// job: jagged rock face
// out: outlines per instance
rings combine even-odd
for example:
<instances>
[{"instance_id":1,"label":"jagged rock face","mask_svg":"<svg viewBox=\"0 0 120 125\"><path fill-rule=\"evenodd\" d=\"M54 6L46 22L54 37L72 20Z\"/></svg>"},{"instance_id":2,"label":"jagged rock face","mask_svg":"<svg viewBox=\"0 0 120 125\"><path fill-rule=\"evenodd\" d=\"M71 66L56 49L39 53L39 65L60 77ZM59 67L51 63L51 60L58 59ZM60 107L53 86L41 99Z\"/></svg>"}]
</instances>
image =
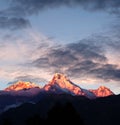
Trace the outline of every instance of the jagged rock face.
<instances>
[{"instance_id":1,"label":"jagged rock face","mask_svg":"<svg viewBox=\"0 0 120 125\"><path fill-rule=\"evenodd\" d=\"M60 88L64 90L66 90L76 95L85 95L85 94L80 87L79 87L71 82L65 75L58 73L56 73L51 81L46 85L44 87L45 90L48 91L52 88L51 87L55 86Z\"/></svg>"},{"instance_id":2,"label":"jagged rock face","mask_svg":"<svg viewBox=\"0 0 120 125\"><path fill-rule=\"evenodd\" d=\"M38 87L40 87L35 84L30 82L18 81L18 82L6 88L5 91L11 91L11 90L15 91L27 89Z\"/></svg>"},{"instance_id":3,"label":"jagged rock face","mask_svg":"<svg viewBox=\"0 0 120 125\"><path fill-rule=\"evenodd\" d=\"M114 95L114 93L108 88L104 86L100 86L98 89L94 90L89 90L92 92L98 97L104 97L112 95Z\"/></svg>"}]
</instances>

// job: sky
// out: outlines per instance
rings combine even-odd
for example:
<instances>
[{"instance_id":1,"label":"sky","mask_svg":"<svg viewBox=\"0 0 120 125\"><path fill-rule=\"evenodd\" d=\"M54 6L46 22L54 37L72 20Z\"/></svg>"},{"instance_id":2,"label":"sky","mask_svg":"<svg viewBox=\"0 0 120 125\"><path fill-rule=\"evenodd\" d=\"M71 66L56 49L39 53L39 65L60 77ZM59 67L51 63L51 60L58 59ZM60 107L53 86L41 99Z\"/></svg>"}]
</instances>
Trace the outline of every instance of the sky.
<instances>
[{"instance_id":1,"label":"sky","mask_svg":"<svg viewBox=\"0 0 120 125\"><path fill-rule=\"evenodd\" d=\"M19 80L30 81L36 82L42 86L49 82L52 78L55 72L62 73L69 77L71 81L80 86L89 89L94 89L102 85L109 87L115 94L120 94L120 34L120 0L53 0L0 0L0 89L3 89L15 81Z\"/></svg>"}]
</instances>

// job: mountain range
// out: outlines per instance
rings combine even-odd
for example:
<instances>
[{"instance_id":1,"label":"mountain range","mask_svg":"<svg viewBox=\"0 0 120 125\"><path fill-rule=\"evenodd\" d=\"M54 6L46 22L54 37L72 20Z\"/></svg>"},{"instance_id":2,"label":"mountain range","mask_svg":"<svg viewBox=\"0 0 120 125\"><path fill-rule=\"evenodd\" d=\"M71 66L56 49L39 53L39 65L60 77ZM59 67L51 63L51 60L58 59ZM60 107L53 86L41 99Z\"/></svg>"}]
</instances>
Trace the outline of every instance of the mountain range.
<instances>
[{"instance_id":1,"label":"mountain range","mask_svg":"<svg viewBox=\"0 0 120 125\"><path fill-rule=\"evenodd\" d=\"M24 120L28 119L35 116L35 118L37 117L44 119L48 116L48 112L53 108L52 111L55 116L54 112L59 109L54 108L53 107L57 104L58 104L62 105L63 115L65 112L63 111L67 108L71 109L68 104L67 107L66 106L67 103L69 103L74 107L76 112L81 116L83 120L85 125L106 125L106 120L105 123L98 122L101 119L99 117L103 118L102 121L103 122L104 116L108 123L109 122L108 118L113 116L111 116L111 112L115 112L114 109L118 108L116 115L118 115L118 111L120 111L120 105L119 107L120 101L120 97L119 95L115 95L110 89L104 86L100 86L99 88L94 90L92 89L85 89L78 86L74 83L67 77L63 74L59 73L56 73L50 81L42 87L34 83L27 81L18 81L9 86L3 90L0 91L0 125L4 125L6 120L5 119L16 122L11 125L24 125ZM111 119L109 125L113 125L114 120ZM65 109L64 110L64 105L66 107ZM46 121L48 121L49 117ZM20 120L19 118L21 118L21 122ZM37 120L40 122L42 121ZM52 119L51 116L50 119ZM113 103L114 100L114 105Z\"/></svg>"},{"instance_id":2,"label":"mountain range","mask_svg":"<svg viewBox=\"0 0 120 125\"><path fill-rule=\"evenodd\" d=\"M56 73L53 77L51 81L47 84L45 86L41 87L38 85L34 83L30 82L19 81L15 83L4 89L4 91L9 91L7 92L13 91L17 92L18 91L25 90L27 91L31 89L38 88L39 88L40 91L44 91L58 94L67 93L73 95L84 96L90 98L90 99L98 97L103 97L113 95L115 94L108 88L104 86L100 86L98 89L94 90L91 89L91 90L84 89L78 86L68 79L64 74Z\"/></svg>"}]
</instances>

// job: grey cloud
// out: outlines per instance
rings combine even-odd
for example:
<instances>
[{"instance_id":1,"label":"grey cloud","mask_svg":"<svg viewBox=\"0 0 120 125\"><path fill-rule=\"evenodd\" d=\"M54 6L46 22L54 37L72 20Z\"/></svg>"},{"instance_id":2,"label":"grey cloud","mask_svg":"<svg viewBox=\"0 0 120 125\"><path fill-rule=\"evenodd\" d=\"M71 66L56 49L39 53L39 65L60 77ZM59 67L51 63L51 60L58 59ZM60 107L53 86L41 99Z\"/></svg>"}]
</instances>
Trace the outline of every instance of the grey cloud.
<instances>
[{"instance_id":1,"label":"grey cloud","mask_svg":"<svg viewBox=\"0 0 120 125\"><path fill-rule=\"evenodd\" d=\"M71 50L67 50L67 48L62 48L55 50L51 50L50 55L49 53L50 60L53 62L51 63L53 66L57 66L60 67L69 65L76 62L78 60L76 56L72 54L74 53L71 52Z\"/></svg>"},{"instance_id":2,"label":"grey cloud","mask_svg":"<svg viewBox=\"0 0 120 125\"><path fill-rule=\"evenodd\" d=\"M100 50L100 48L96 50L96 47L92 45L92 46L89 44L79 43L75 43L73 44L69 44L66 46L64 46L60 48L54 49L53 47L48 53L48 54L43 57L41 57L35 60L32 64L35 66L43 68L48 66L53 67L56 69L57 68L66 67L70 67L74 65L75 65L83 60L89 59L90 60L102 61L103 62L107 60L107 59L102 53Z\"/></svg>"},{"instance_id":3,"label":"grey cloud","mask_svg":"<svg viewBox=\"0 0 120 125\"><path fill-rule=\"evenodd\" d=\"M104 55L102 48L101 48L98 46L94 45L94 42L90 41L86 43L86 40L82 40L84 41L81 41L77 43L73 43L68 45L68 48L73 51L75 55L78 54L82 56L83 58L88 59L94 59L100 61L107 61L107 59Z\"/></svg>"},{"instance_id":4,"label":"grey cloud","mask_svg":"<svg viewBox=\"0 0 120 125\"><path fill-rule=\"evenodd\" d=\"M34 14L37 14L43 10L55 8L62 6L73 7L79 7L86 10L91 11L104 11L118 15L120 15L120 1L118 0L83 0L10 0L9 3L8 5L7 3L7 8L0 10L0 27L6 29L7 27L11 29L17 29L26 27L30 26L30 22L25 18L29 18L27 17ZM5 18L5 22L3 22L3 18Z\"/></svg>"},{"instance_id":5,"label":"grey cloud","mask_svg":"<svg viewBox=\"0 0 120 125\"><path fill-rule=\"evenodd\" d=\"M10 2L9 7L5 9L0 11L0 15L4 16L2 15L10 16L12 15L21 17L22 16L27 16L32 14L36 14L43 10L47 9L51 8L49 9L56 8L61 6L74 7L79 7L85 9L85 10L98 11L100 10L112 13L119 15L120 11L120 1L118 0L10 0Z\"/></svg>"},{"instance_id":6,"label":"grey cloud","mask_svg":"<svg viewBox=\"0 0 120 125\"><path fill-rule=\"evenodd\" d=\"M54 47L50 50L49 50L48 54L44 55L44 57L41 57L35 60L31 63L31 65L39 68L48 69L52 71L50 72L55 72L57 71L62 72L66 72L72 69L72 68L76 69L75 68L81 67L81 71L83 67L84 71L85 70L90 67L93 67L98 64L93 62L94 59L97 62L106 62L107 60L107 59L103 54L101 50L95 46L92 45L79 42L77 43L75 43L69 44L65 46L60 47L55 49Z\"/></svg>"},{"instance_id":7,"label":"grey cloud","mask_svg":"<svg viewBox=\"0 0 120 125\"><path fill-rule=\"evenodd\" d=\"M57 7L62 6L75 7L73 6L77 7L75 6L81 7L81 8L90 10L94 11L98 10L107 11L111 13L119 14L120 10L120 1L118 0L12 0L13 5L16 6L18 7L16 8L22 8L23 12L27 11L26 12L26 14L30 14L37 13L42 10L45 9Z\"/></svg>"},{"instance_id":8,"label":"grey cloud","mask_svg":"<svg viewBox=\"0 0 120 125\"><path fill-rule=\"evenodd\" d=\"M38 77L40 78L35 77L31 75L26 75L22 76L19 76L15 78L17 82L19 80L24 81L28 81L38 83L47 83L48 81L46 79L42 78Z\"/></svg>"},{"instance_id":9,"label":"grey cloud","mask_svg":"<svg viewBox=\"0 0 120 125\"><path fill-rule=\"evenodd\" d=\"M94 63L94 62L87 60L85 61L80 63L76 65L70 69L67 70L67 73L71 76L78 77L76 78L81 77L87 76L89 77L97 79L95 78L97 78L101 79L105 81L116 80L114 81L119 81L120 79L120 69L116 67L118 66L117 65L109 64Z\"/></svg>"},{"instance_id":10,"label":"grey cloud","mask_svg":"<svg viewBox=\"0 0 120 125\"><path fill-rule=\"evenodd\" d=\"M9 82L6 84L9 85L13 84L17 82L17 80Z\"/></svg>"},{"instance_id":11,"label":"grey cloud","mask_svg":"<svg viewBox=\"0 0 120 125\"><path fill-rule=\"evenodd\" d=\"M31 65L36 67L39 68L43 69L47 71L50 71L56 73L54 72L59 72L63 73L63 68L70 67L68 66L75 65L73 64L79 60L70 52L70 51L62 49L64 48L59 49L61 48L55 50L55 49L50 50L48 55L44 55L44 57L41 57L33 61L30 65L31 67Z\"/></svg>"},{"instance_id":12,"label":"grey cloud","mask_svg":"<svg viewBox=\"0 0 120 125\"><path fill-rule=\"evenodd\" d=\"M119 40L117 41L111 42L107 44L108 46L113 48L118 51L120 51L119 48L120 50L120 41Z\"/></svg>"},{"instance_id":13,"label":"grey cloud","mask_svg":"<svg viewBox=\"0 0 120 125\"><path fill-rule=\"evenodd\" d=\"M71 76L77 77L77 78L86 76L90 75L89 76L91 75L90 71L95 69L101 65L100 63L96 63L90 60L85 60L80 62L79 62L75 65L67 70L66 73L70 75Z\"/></svg>"},{"instance_id":14,"label":"grey cloud","mask_svg":"<svg viewBox=\"0 0 120 125\"><path fill-rule=\"evenodd\" d=\"M99 48L102 48L103 54L105 53L104 50L106 51L107 50L108 52L108 47L110 52L112 48L113 49L117 52L118 51L120 51L119 47L120 49L120 34L119 36L120 32L120 29L118 29L114 27L112 27L111 31L110 31L107 33L97 35L93 36L91 37L93 38L89 38L92 40L88 40L88 42L86 43L94 44L92 45L97 44L95 45L99 47L95 50L99 50Z\"/></svg>"},{"instance_id":15,"label":"grey cloud","mask_svg":"<svg viewBox=\"0 0 120 125\"><path fill-rule=\"evenodd\" d=\"M52 73L59 72L67 74L70 76L78 78L79 77L89 77L101 79L105 81L113 80L118 81L116 80L120 80L120 70L117 65L109 64L108 61L107 57L105 56L105 52L103 46L98 45L100 44L95 44L95 43L89 40L89 42L84 40L84 42L82 41L80 41L76 43L67 44L66 46L63 46L59 48L50 48L52 49L47 52L49 53L43 56L45 57L41 57L33 61L30 65L30 66L34 66L41 69L49 71ZM89 43L91 42L91 44Z\"/></svg>"},{"instance_id":16,"label":"grey cloud","mask_svg":"<svg viewBox=\"0 0 120 125\"><path fill-rule=\"evenodd\" d=\"M7 29L16 30L14 29L19 29L27 27L31 26L30 25L29 21L23 18L14 18L4 17L0 17L0 28Z\"/></svg>"},{"instance_id":17,"label":"grey cloud","mask_svg":"<svg viewBox=\"0 0 120 125\"><path fill-rule=\"evenodd\" d=\"M44 58L44 57L40 58L39 58L32 62L33 66L41 68L47 68L49 65L49 58L47 57Z\"/></svg>"},{"instance_id":18,"label":"grey cloud","mask_svg":"<svg viewBox=\"0 0 120 125\"><path fill-rule=\"evenodd\" d=\"M106 80L104 81L114 80L119 81L120 79L120 69L116 67L118 66L115 65L109 64L105 64L107 65L104 65L100 68L95 69L90 71L90 73L95 74L93 75L97 77L98 78Z\"/></svg>"}]
</instances>

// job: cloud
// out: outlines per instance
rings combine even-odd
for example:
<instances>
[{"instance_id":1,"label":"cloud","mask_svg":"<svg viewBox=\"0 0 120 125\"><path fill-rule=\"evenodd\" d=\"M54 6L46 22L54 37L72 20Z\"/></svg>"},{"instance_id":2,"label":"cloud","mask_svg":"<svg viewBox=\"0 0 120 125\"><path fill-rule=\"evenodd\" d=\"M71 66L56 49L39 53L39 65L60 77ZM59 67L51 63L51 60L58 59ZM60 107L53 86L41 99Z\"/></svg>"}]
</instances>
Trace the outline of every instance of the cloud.
<instances>
[{"instance_id":1,"label":"cloud","mask_svg":"<svg viewBox=\"0 0 120 125\"><path fill-rule=\"evenodd\" d=\"M22 33L21 37L17 34L8 34L3 38L1 34L0 43L0 60L1 58L0 65L0 79L9 81L22 80L28 80L41 83L41 84L45 83L45 79L46 81L49 80L51 78L49 74L49 72L45 72L42 70L34 67L30 67L27 65L39 56L46 54L48 52L45 50L49 50L53 44L53 38L52 40L48 38L43 35L32 30L32 29L30 30L26 29L28 30L23 30L23 35Z\"/></svg>"},{"instance_id":2,"label":"cloud","mask_svg":"<svg viewBox=\"0 0 120 125\"><path fill-rule=\"evenodd\" d=\"M72 66L72 65L85 60L87 59L88 60L92 60L104 62L107 61L107 58L104 56L102 51L96 46L84 43L82 43L81 41L77 43L68 44L65 46L64 46L57 48L54 47L49 50L47 51L49 51L47 55L44 55L44 57L41 57L39 58L34 61L33 62L34 65L38 67L47 67L47 65L53 67L59 67L57 68L63 67Z\"/></svg>"},{"instance_id":3,"label":"cloud","mask_svg":"<svg viewBox=\"0 0 120 125\"><path fill-rule=\"evenodd\" d=\"M54 44L54 39L50 39L36 32L28 30L24 32L24 36L18 38L17 36L10 36L9 34L5 37L3 43L1 40L0 45L0 55L1 61L0 63L3 70L0 72L3 74L2 77L9 78L15 80L19 78L20 79L33 79L44 77L42 78L49 80L54 73L57 72L65 73L66 74L73 78L86 79L93 79L107 81L118 81L119 79L120 66L119 61L120 63L119 52L119 38L115 39L116 37L112 37L112 38L106 35L100 36L96 36L86 39L81 40L77 42L63 45L58 45ZM30 42L25 42L25 41L29 41Z\"/></svg>"},{"instance_id":4,"label":"cloud","mask_svg":"<svg viewBox=\"0 0 120 125\"><path fill-rule=\"evenodd\" d=\"M39 14L41 11L49 9L56 8L63 6L70 7L70 8L79 7L85 10L96 12L97 11L103 11L108 12L108 13L117 15L119 18L120 14L120 1L118 0L91 0L93 1L89 0L49 0L51 1L47 0L10 0L9 3L6 4L6 8L0 10L0 28L11 29L17 29L26 28L30 26L31 25L29 20L28 17L29 16L37 14Z\"/></svg>"},{"instance_id":5,"label":"cloud","mask_svg":"<svg viewBox=\"0 0 120 125\"><path fill-rule=\"evenodd\" d=\"M67 47L72 51L73 51L75 55L78 54L82 56L83 58L92 59L98 60L101 61L106 61L107 59L104 55L103 50L104 52L103 48L98 47L100 46L94 45L94 42L90 40L84 40L86 39L79 41L81 42L69 44Z\"/></svg>"},{"instance_id":6,"label":"cloud","mask_svg":"<svg viewBox=\"0 0 120 125\"><path fill-rule=\"evenodd\" d=\"M91 38L80 40L80 41L67 44L63 45L56 45L56 42L54 42L54 39L50 39L36 32L32 31L26 30L23 36L22 37L12 36L9 35L5 36L4 41L0 41L0 56L1 60L0 65L1 71L0 69L1 78L6 79L9 81L22 80L27 80L35 82L38 81L42 84L45 84L44 79L46 81L50 80L54 73L58 72L63 73L67 75L72 79L76 80L77 78L80 84L82 80L87 83L99 83L97 82L103 83L107 82L116 83L120 80L120 64L119 51L120 53L119 48L114 41L116 41L115 36L113 38L106 36L108 35L102 36L95 36ZM118 37L117 40L118 42ZM28 41L30 42L25 42Z\"/></svg>"},{"instance_id":7,"label":"cloud","mask_svg":"<svg viewBox=\"0 0 120 125\"><path fill-rule=\"evenodd\" d=\"M36 77L32 75L22 75L24 76L19 76L15 78L16 80L27 81L38 83L47 83L48 81L46 79L38 77Z\"/></svg>"},{"instance_id":8,"label":"cloud","mask_svg":"<svg viewBox=\"0 0 120 125\"><path fill-rule=\"evenodd\" d=\"M87 76L92 77L94 76L90 74L92 74L91 70L97 69L97 66L98 68L101 64L93 62L92 60L87 60L87 59L83 61L81 61L79 62L74 65L70 68L67 69L69 70L65 71L71 76L76 77L74 78L79 77L87 77L85 76L89 77Z\"/></svg>"},{"instance_id":9,"label":"cloud","mask_svg":"<svg viewBox=\"0 0 120 125\"><path fill-rule=\"evenodd\" d=\"M98 77L96 78L104 79L106 81L115 81L113 80L119 81L120 79L120 68L117 68L117 65L107 64L103 65L102 66L102 67L94 69L89 72L90 73L94 74L94 76Z\"/></svg>"},{"instance_id":10,"label":"cloud","mask_svg":"<svg viewBox=\"0 0 120 125\"><path fill-rule=\"evenodd\" d=\"M67 74L71 77L78 78L89 78L101 80L106 81L119 81L120 79L120 70L119 63L115 61L116 62L112 63L111 59L113 59L108 56L109 50L111 48L115 48L112 50L117 51L117 50L118 49L114 50L116 47L113 41L111 42L110 40L108 43L107 37L96 37L93 41L93 39L85 39L75 43L70 43L66 45L56 48L53 46L49 51L48 49L48 53L41 56L37 58L30 63L29 62L30 66L36 67L39 69L43 69L44 71L48 71L52 73L59 72ZM106 43L99 43L99 41L97 45L97 39L105 42ZM116 59L118 55L117 54L112 57Z\"/></svg>"},{"instance_id":11,"label":"cloud","mask_svg":"<svg viewBox=\"0 0 120 125\"><path fill-rule=\"evenodd\" d=\"M4 29L8 29L13 30L25 28L30 27L30 22L26 19L22 18L18 18L14 17L13 18L5 17L0 17L0 28Z\"/></svg>"},{"instance_id":12,"label":"cloud","mask_svg":"<svg viewBox=\"0 0 120 125\"><path fill-rule=\"evenodd\" d=\"M110 1L106 0L91 0L93 1L89 0L60 0L62 1L56 0L50 0L52 1L46 0L12 0L13 6L13 8L17 7L19 10L19 8L23 10L21 13L28 15L30 14L37 13L42 10L45 9L58 7L62 6L73 7L80 7L87 10L87 9L90 10L95 11L99 10L106 11L111 13L118 14L120 13L120 1L118 0L108 0Z\"/></svg>"}]
</instances>

